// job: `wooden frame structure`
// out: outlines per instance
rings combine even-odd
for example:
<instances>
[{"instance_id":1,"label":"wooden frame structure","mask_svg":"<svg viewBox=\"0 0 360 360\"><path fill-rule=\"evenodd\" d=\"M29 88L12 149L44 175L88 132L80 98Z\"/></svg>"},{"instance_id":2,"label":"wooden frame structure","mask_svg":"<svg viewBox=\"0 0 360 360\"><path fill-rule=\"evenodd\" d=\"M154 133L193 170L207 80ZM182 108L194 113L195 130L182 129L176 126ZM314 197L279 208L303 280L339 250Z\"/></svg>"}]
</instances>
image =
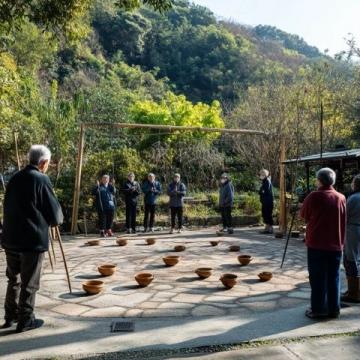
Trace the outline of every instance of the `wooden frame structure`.
<instances>
[{"instance_id":1,"label":"wooden frame structure","mask_svg":"<svg viewBox=\"0 0 360 360\"><path fill-rule=\"evenodd\" d=\"M71 230L71 234L76 235L78 216L81 184L81 180L83 160L86 128L95 128L110 127L117 128L140 129L167 130L168 132L183 131L190 131L194 132L197 131L211 133L209 132L225 133L237 135L243 134L248 135L265 135L265 132L256 130L238 129L212 128L200 127L178 126L165 125L145 124L123 123L101 123L97 124L93 123L81 123L80 128L78 151L76 165L76 174L74 187L72 215Z\"/></svg>"}]
</instances>

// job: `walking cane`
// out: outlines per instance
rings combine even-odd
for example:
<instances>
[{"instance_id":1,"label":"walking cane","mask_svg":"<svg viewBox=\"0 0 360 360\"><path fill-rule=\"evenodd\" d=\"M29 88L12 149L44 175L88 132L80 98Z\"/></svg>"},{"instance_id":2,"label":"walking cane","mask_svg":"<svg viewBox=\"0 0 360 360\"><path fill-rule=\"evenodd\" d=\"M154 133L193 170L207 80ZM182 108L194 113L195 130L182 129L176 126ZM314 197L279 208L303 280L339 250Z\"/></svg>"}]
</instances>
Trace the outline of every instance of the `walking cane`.
<instances>
[{"instance_id":1,"label":"walking cane","mask_svg":"<svg viewBox=\"0 0 360 360\"><path fill-rule=\"evenodd\" d=\"M54 267L50 251L48 250L49 261L51 266L52 272L54 272Z\"/></svg>"},{"instance_id":2,"label":"walking cane","mask_svg":"<svg viewBox=\"0 0 360 360\"><path fill-rule=\"evenodd\" d=\"M281 265L280 267L282 270L285 259L289 242L292 231L293 226L296 214L296 210L294 209L292 216L292 217L288 234L287 233L287 237L286 244L284 250Z\"/></svg>"},{"instance_id":3,"label":"walking cane","mask_svg":"<svg viewBox=\"0 0 360 360\"><path fill-rule=\"evenodd\" d=\"M62 255L63 260L66 273L69 289L70 293L72 293L72 290L70 278L67 264L63 247L60 232L58 226L53 229L54 230L58 241L59 241L59 244Z\"/></svg>"},{"instance_id":4,"label":"walking cane","mask_svg":"<svg viewBox=\"0 0 360 360\"><path fill-rule=\"evenodd\" d=\"M50 245L51 243L52 252L54 260L54 264L56 265L56 258L54 246L54 241L55 237L52 229L50 229Z\"/></svg>"}]
</instances>

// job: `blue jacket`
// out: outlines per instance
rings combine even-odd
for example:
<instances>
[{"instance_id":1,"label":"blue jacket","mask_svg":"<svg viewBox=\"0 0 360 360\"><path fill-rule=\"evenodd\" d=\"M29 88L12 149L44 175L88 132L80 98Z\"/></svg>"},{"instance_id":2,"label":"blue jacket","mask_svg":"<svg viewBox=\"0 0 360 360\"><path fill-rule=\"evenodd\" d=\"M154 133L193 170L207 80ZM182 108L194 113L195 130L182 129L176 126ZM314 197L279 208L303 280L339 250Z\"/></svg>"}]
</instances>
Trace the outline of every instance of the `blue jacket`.
<instances>
[{"instance_id":1,"label":"blue jacket","mask_svg":"<svg viewBox=\"0 0 360 360\"><path fill-rule=\"evenodd\" d=\"M222 207L232 207L234 202L234 189L233 185L231 181L227 181L223 184L221 184L219 191L219 206Z\"/></svg>"},{"instance_id":2,"label":"blue jacket","mask_svg":"<svg viewBox=\"0 0 360 360\"><path fill-rule=\"evenodd\" d=\"M142 190L144 194L144 203L150 205L155 205L158 197L161 193L162 189L160 182L156 181L153 182L155 183L151 183L148 179L143 183L142 188Z\"/></svg>"},{"instance_id":3,"label":"blue jacket","mask_svg":"<svg viewBox=\"0 0 360 360\"><path fill-rule=\"evenodd\" d=\"M115 208L115 196L116 190L113 185L109 184L106 187L103 183L98 186L94 187L92 193L96 198L96 207L97 211L101 211L102 212L108 210L114 210Z\"/></svg>"},{"instance_id":4,"label":"blue jacket","mask_svg":"<svg viewBox=\"0 0 360 360\"><path fill-rule=\"evenodd\" d=\"M184 203L183 197L186 195L186 185L181 182L177 183L173 182L169 184L167 192L170 198L169 206L172 207L183 207Z\"/></svg>"},{"instance_id":5,"label":"blue jacket","mask_svg":"<svg viewBox=\"0 0 360 360\"><path fill-rule=\"evenodd\" d=\"M271 180L267 177L262 180L262 184L259 191L260 199L260 200L262 204L271 205L273 204L273 190Z\"/></svg>"}]
</instances>

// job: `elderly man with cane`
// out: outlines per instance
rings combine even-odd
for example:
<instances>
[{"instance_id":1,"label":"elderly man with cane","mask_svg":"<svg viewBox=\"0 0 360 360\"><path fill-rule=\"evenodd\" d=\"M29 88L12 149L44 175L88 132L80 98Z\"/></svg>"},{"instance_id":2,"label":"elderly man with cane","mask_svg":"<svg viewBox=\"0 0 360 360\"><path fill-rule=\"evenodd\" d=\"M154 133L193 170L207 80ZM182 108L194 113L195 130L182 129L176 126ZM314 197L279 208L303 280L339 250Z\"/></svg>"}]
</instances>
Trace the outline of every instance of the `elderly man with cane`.
<instances>
[{"instance_id":1,"label":"elderly man with cane","mask_svg":"<svg viewBox=\"0 0 360 360\"><path fill-rule=\"evenodd\" d=\"M311 308L306 311L306 316L313 319L336 318L340 315L340 265L345 238L346 218L346 201L344 196L335 190L333 186L336 180L336 174L331 168L323 168L318 171L316 175L317 177L318 189L307 196L303 204L301 211L301 217L305 219L307 226L305 243L308 249L308 267L311 290Z\"/></svg>"},{"instance_id":2,"label":"elderly man with cane","mask_svg":"<svg viewBox=\"0 0 360 360\"><path fill-rule=\"evenodd\" d=\"M49 246L49 226L56 226L62 224L63 216L60 205L54 193L52 185L49 179L45 174L48 168L51 156L50 150L42 145L32 145L29 154L29 165L14 175L10 180L7 186L4 202L4 215L3 232L1 244L5 250L7 263L6 274L8 281L5 303L5 322L2 328L9 328L17 321L16 332L23 332L37 328L44 324L42 320L34 319L35 294L39 288L42 263Z\"/></svg>"}]
</instances>

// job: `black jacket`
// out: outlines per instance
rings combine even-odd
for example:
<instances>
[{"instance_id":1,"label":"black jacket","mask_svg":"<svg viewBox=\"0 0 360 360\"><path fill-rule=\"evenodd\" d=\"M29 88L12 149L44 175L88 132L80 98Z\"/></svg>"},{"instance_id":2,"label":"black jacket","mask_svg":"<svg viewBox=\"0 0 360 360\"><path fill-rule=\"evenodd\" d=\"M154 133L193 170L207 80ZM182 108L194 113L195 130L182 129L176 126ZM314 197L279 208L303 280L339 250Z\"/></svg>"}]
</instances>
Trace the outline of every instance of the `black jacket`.
<instances>
[{"instance_id":1,"label":"black jacket","mask_svg":"<svg viewBox=\"0 0 360 360\"><path fill-rule=\"evenodd\" d=\"M10 180L7 186L4 202L4 214L2 243L2 247L6 249L21 252L43 252L48 250L49 240L49 226L55 226L60 225L63 221L63 214L59 203L53 191L52 185L48 177L40 172L36 167L29 165L14 175Z\"/></svg>"},{"instance_id":2,"label":"black jacket","mask_svg":"<svg viewBox=\"0 0 360 360\"><path fill-rule=\"evenodd\" d=\"M122 191L124 192L125 196L125 203L128 204L136 205L138 200L138 198L141 192L141 189L139 183L135 181L133 182L129 182L131 181L127 180L124 185Z\"/></svg>"},{"instance_id":3,"label":"black jacket","mask_svg":"<svg viewBox=\"0 0 360 360\"><path fill-rule=\"evenodd\" d=\"M267 177L263 179L262 182L259 192L260 198L260 200L262 204L271 205L273 204L273 191L272 184L270 178Z\"/></svg>"}]
</instances>

